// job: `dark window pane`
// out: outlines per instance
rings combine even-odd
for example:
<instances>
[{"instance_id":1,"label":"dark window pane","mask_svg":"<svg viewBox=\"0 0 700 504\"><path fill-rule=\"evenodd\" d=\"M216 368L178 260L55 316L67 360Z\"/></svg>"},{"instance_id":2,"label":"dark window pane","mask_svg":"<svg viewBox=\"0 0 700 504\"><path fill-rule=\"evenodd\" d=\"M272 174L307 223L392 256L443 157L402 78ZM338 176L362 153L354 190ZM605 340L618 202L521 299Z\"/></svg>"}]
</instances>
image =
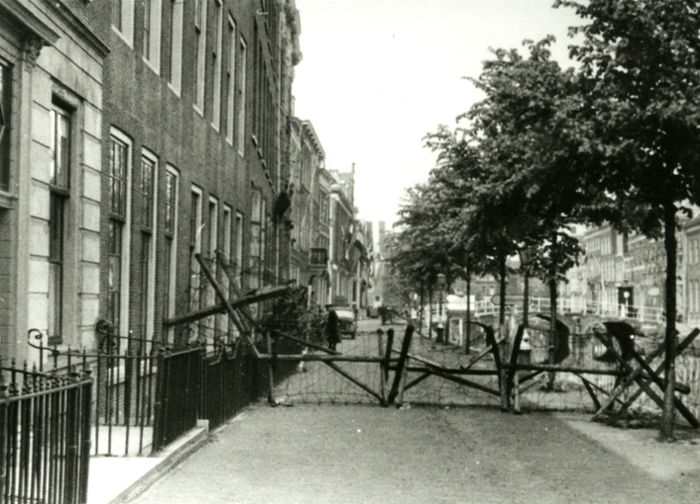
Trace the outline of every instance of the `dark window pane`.
<instances>
[{"instance_id":1,"label":"dark window pane","mask_svg":"<svg viewBox=\"0 0 700 504\"><path fill-rule=\"evenodd\" d=\"M9 165L10 157L10 144L11 92L11 72L10 67L0 64L0 190L9 191L9 181L10 169Z\"/></svg>"}]
</instances>

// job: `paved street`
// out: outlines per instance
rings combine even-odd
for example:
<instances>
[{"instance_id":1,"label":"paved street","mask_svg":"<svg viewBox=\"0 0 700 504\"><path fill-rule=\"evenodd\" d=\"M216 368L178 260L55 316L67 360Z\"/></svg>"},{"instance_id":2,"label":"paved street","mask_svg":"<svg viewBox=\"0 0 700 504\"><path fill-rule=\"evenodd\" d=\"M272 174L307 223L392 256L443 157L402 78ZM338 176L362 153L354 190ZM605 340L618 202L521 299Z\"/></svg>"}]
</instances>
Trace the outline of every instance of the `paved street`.
<instances>
[{"instance_id":1,"label":"paved street","mask_svg":"<svg viewBox=\"0 0 700 504\"><path fill-rule=\"evenodd\" d=\"M653 431L625 431L589 423L587 417L533 413L517 416L489 408L421 408L399 409L365 405L271 407L260 403L212 435L211 442L180 465L134 501L139 504L174 503L280 504L285 503L455 503L665 503L696 502L700 484L700 450L689 442L663 446L653 440ZM597 441L584 434L594 432Z\"/></svg>"}]
</instances>

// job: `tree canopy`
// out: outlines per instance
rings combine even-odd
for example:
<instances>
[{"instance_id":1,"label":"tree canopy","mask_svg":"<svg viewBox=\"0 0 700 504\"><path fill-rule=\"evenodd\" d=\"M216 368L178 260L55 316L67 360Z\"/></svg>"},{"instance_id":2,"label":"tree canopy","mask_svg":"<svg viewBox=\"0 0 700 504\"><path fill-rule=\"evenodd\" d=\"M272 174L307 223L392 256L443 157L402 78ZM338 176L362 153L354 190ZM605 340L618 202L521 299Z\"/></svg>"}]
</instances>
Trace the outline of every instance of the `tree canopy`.
<instances>
[{"instance_id":1,"label":"tree canopy","mask_svg":"<svg viewBox=\"0 0 700 504\"><path fill-rule=\"evenodd\" d=\"M700 0L589 0L585 2L554 0L554 6L574 9L583 22L569 31L580 36L582 43L570 46L570 55L580 66L563 70L550 54L551 36L537 42L524 41L525 55L514 49L494 49L478 77L469 79L486 97L458 117L457 128L442 127L426 137L426 145L437 153L437 165L426 182L409 190L399 221L402 248L395 263L406 274L418 280L431 280L440 272L452 278L468 271L503 273L503 258L523 248L531 252L530 272L554 284L576 261L582 249L570 230L573 225L598 225L607 222L624 231L633 230L654 238L663 236L666 253L666 391L662 436L672 438L672 405L674 384L677 246L675 233L679 211L690 212L690 205L700 205Z\"/></svg>"}]
</instances>

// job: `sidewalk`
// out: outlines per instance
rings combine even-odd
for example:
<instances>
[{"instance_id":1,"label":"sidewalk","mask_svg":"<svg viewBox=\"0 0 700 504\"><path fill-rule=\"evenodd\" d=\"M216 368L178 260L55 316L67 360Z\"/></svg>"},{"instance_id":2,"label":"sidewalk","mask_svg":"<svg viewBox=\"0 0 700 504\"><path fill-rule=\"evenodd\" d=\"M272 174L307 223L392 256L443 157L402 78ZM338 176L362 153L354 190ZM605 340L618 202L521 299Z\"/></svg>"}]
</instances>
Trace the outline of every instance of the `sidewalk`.
<instances>
[{"instance_id":1,"label":"sidewalk","mask_svg":"<svg viewBox=\"0 0 700 504\"><path fill-rule=\"evenodd\" d=\"M159 453L151 456L131 456L127 457L107 456L94 456L90 457L88 492L87 504L110 504L124 502L135 497L168 472L172 468L206 443L208 438L208 421L199 421L197 427L172 443ZM115 438L121 433L114 433Z\"/></svg>"},{"instance_id":2,"label":"sidewalk","mask_svg":"<svg viewBox=\"0 0 700 504\"><path fill-rule=\"evenodd\" d=\"M669 444L657 443L654 430L612 428L590 422L585 415L534 412L518 416L500 412L498 408L452 408L414 407L406 409L384 408L374 405L303 405L272 408L259 402L211 436L212 440L135 499L132 504L219 504L223 502L241 504L357 504L423 504L427 502L510 504L611 503L620 504L696 502L700 484L700 446L684 442Z\"/></svg>"}]
</instances>

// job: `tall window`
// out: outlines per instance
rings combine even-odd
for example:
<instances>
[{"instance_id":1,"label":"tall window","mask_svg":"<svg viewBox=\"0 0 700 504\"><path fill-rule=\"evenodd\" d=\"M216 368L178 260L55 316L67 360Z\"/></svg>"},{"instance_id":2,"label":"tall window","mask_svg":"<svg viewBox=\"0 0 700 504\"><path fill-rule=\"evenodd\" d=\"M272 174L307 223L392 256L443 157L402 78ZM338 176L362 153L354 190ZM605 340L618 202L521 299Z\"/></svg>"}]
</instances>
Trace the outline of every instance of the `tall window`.
<instances>
[{"instance_id":1,"label":"tall window","mask_svg":"<svg viewBox=\"0 0 700 504\"><path fill-rule=\"evenodd\" d=\"M223 208L222 231L222 241L221 252L227 264L230 264L231 258L231 244L232 210L230 206L225 204ZM222 289L230 299L231 296L231 291L229 277L229 270L221 277L221 285ZM220 317L222 322L220 326L229 337L231 326L229 317L224 314Z\"/></svg>"},{"instance_id":2,"label":"tall window","mask_svg":"<svg viewBox=\"0 0 700 504\"><path fill-rule=\"evenodd\" d=\"M147 339L152 336L154 302L154 292L155 254L153 237L156 225L154 208L155 198L155 180L157 164L157 160L152 154L144 152L141 162L141 185L140 189L141 203L141 232L142 242L140 262L140 310L139 337Z\"/></svg>"},{"instance_id":3,"label":"tall window","mask_svg":"<svg viewBox=\"0 0 700 504\"><path fill-rule=\"evenodd\" d=\"M121 335L128 331L128 321L125 314L128 303L128 253L125 238L128 234L129 226L128 201L128 178L130 171L130 144L128 138L113 129L111 140L109 175L109 202L110 206L108 251L109 259L108 290L108 318Z\"/></svg>"},{"instance_id":4,"label":"tall window","mask_svg":"<svg viewBox=\"0 0 700 504\"><path fill-rule=\"evenodd\" d=\"M245 117L247 105L246 86L247 88L247 46L244 40L241 37L240 42L240 73L239 90L238 113L237 123L238 135L238 151L240 155L245 156L245 137L246 117Z\"/></svg>"},{"instance_id":5,"label":"tall window","mask_svg":"<svg viewBox=\"0 0 700 504\"><path fill-rule=\"evenodd\" d=\"M123 26L123 0L114 0L112 11L112 24L117 30L121 31Z\"/></svg>"},{"instance_id":6,"label":"tall window","mask_svg":"<svg viewBox=\"0 0 700 504\"><path fill-rule=\"evenodd\" d=\"M50 112L50 167L49 171L50 181L49 236L49 321L48 332L49 336L60 337L63 331L64 296L64 269L65 225L66 212L70 195L71 123L71 116L70 112L54 104Z\"/></svg>"},{"instance_id":7,"label":"tall window","mask_svg":"<svg viewBox=\"0 0 700 504\"><path fill-rule=\"evenodd\" d=\"M179 95L181 88L182 56L183 32L183 12L184 2L181 0L171 0L171 21L170 26L171 34L170 68L169 83L172 89Z\"/></svg>"},{"instance_id":8,"label":"tall window","mask_svg":"<svg viewBox=\"0 0 700 504\"><path fill-rule=\"evenodd\" d=\"M189 284L189 307L191 311L199 308L200 300L200 287L201 283L200 274L200 266L195 256L201 252L202 194L201 189L193 186L191 191L190 212L190 227L189 250L190 267Z\"/></svg>"},{"instance_id":9,"label":"tall window","mask_svg":"<svg viewBox=\"0 0 700 504\"><path fill-rule=\"evenodd\" d=\"M228 63L226 79L227 104L226 121L226 139L229 144L233 144L234 111L235 101L236 50L237 46L236 37L236 28L233 19L229 16L228 20L229 40L229 46Z\"/></svg>"},{"instance_id":10,"label":"tall window","mask_svg":"<svg viewBox=\"0 0 700 504\"><path fill-rule=\"evenodd\" d=\"M112 9L112 25L114 30L121 35L126 42L131 45L133 42L134 7L134 0L115 0Z\"/></svg>"},{"instance_id":11,"label":"tall window","mask_svg":"<svg viewBox=\"0 0 700 504\"><path fill-rule=\"evenodd\" d=\"M208 207L209 242L208 244L209 268L214 278L217 278L217 274L218 270L217 265L216 252L218 245L218 200L210 196ZM211 283L207 281L205 290L206 294L205 298L206 306L211 306L215 304L216 300L216 293ZM214 333L218 334L220 318L214 316Z\"/></svg>"},{"instance_id":12,"label":"tall window","mask_svg":"<svg viewBox=\"0 0 700 504\"><path fill-rule=\"evenodd\" d=\"M195 106L202 114L204 107L205 77L206 58L205 60L206 46L206 38L207 28L206 24L207 8L206 0L195 0L195 37L196 51L195 74Z\"/></svg>"},{"instance_id":13,"label":"tall window","mask_svg":"<svg viewBox=\"0 0 700 504\"><path fill-rule=\"evenodd\" d=\"M176 253L177 235L178 179L178 172L169 165L166 172L165 185L164 257L164 261L165 271L164 270L163 315L164 319L171 318L174 314L174 300L176 289ZM170 331L167 336L168 342L172 342L171 333Z\"/></svg>"},{"instance_id":14,"label":"tall window","mask_svg":"<svg viewBox=\"0 0 700 504\"><path fill-rule=\"evenodd\" d=\"M9 160L10 143L11 93L11 69L0 60L0 190L9 192L10 171Z\"/></svg>"},{"instance_id":15,"label":"tall window","mask_svg":"<svg viewBox=\"0 0 700 504\"><path fill-rule=\"evenodd\" d=\"M160 14L161 10L161 0L143 0L144 7L143 26L143 51L144 59L157 71L159 71L160 61L160 44L161 18Z\"/></svg>"},{"instance_id":16,"label":"tall window","mask_svg":"<svg viewBox=\"0 0 700 504\"><path fill-rule=\"evenodd\" d=\"M222 6L220 0L215 0L215 44L212 54L214 73L214 79L212 125L218 131L220 127L221 95L222 59L223 46L222 33L223 25Z\"/></svg>"}]
</instances>

